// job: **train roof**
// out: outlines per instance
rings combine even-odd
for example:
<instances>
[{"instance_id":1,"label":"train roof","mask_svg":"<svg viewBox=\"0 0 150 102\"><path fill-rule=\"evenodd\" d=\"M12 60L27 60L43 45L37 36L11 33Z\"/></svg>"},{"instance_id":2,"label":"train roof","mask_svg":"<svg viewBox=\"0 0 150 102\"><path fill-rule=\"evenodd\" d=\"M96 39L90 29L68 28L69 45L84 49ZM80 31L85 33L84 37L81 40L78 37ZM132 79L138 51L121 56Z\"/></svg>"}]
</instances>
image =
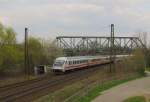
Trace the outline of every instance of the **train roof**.
<instances>
[{"instance_id":1,"label":"train roof","mask_svg":"<svg viewBox=\"0 0 150 102\"><path fill-rule=\"evenodd\" d=\"M59 57L55 59L58 60L66 60L64 61L69 60L80 60L91 59L104 58L108 58L110 56L100 55L98 56L80 56L66 57ZM116 55L116 57L126 57L131 55Z\"/></svg>"},{"instance_id":2,"label":"train roof","mask_svg":"<svg viewBox=\"0 0 150 102\"><path fill-rule=\"evenodd\" d=\"M58 60L78 60L81 59L79 60L91 59L104 58L109 57L107 56L74 56L72 57L59 57L55 59Z\"/></svg>"}]
</instances>

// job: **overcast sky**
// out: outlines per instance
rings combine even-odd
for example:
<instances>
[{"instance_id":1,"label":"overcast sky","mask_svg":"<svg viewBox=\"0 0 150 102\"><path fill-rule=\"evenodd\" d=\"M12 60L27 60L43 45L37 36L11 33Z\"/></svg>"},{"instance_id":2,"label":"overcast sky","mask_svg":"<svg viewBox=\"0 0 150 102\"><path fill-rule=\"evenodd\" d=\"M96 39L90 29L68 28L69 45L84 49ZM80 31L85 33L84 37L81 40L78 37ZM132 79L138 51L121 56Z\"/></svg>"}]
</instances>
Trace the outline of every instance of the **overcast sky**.
<instances>
[{"instance_id":1,"label":"overcast sky","mask_svg":"<svg viewBox=\"0 0 150 102\"><path fill-rule=\"evenodd\" d=\"M86 35L90 36L95 35L101 36L104 35L108 36L110 32L110 24L113 23L115 24L115 31L117 36L132 36L136 34L137 32L142 31L150 32L149 27L150 29L150 0L0 0L0 22L1 22L5 25L13 27L18 34L18 38L19 40L23 39L24 31L24 27L29 27L30 31L30 35L43 37L48 38L50 37L53 38L60 35Z\"/></svg>"}]
</instances>

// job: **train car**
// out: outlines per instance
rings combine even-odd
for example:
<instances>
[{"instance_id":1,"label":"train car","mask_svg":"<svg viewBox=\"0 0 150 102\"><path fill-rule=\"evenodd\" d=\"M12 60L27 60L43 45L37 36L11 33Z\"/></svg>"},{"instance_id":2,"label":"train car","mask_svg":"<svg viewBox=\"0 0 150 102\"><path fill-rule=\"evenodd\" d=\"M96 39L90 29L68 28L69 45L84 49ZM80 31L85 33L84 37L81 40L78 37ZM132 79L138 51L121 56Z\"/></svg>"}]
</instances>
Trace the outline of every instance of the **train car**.
<instances>
[{"instance_id":1,"label":"train car","mask_svg":"<svg viewBox=\"0 0 150 102\"><path fill-rule=\"evenodd\" d=\"M62 57L56 58L56 59L53 65L52 70L55 72L60 72L58 71L63 72L70 70L85 68L91 66L99 65L102 64L109 63L109 57L99 56L78 56L76 57Z\"/></svg>"},{"instance_id":2,"label":"train car","mask_svg":"<svg viewBox=\"0 0 150 102\"><path fill-rule=\"evenodd\" d=\"M55 72L63 72L71 70L84 68L94 66L103 64L110 63L110 57L108 56L77 56L75 57L62 57L56 58L56 59L53 65L52 70ZM121 59L129 56L133 56L131 55L116 55L115 58L116 56L116 60L121 60Z\"/></svg>"}]
</instances>

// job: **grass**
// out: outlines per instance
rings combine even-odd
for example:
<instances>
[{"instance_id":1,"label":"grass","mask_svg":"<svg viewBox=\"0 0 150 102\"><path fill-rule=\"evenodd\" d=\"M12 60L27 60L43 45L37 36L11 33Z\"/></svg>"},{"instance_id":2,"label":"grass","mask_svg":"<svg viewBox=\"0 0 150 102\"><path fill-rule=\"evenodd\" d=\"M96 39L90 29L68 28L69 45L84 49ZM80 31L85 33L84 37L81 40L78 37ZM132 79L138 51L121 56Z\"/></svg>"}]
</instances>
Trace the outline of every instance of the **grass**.
<instances>
[{"instance_id":1,"label":"grass","mask_svg":"<svg viewBox=\"0 0 150 102\"><path fill-rule=\"evenodd\" d=\"M124 102L147 102L145 97L143 96L133 96L135 97L131 97L125 100Z\"/></svg>"},{"instance_id":2,"label":"grass","mask_svg":"<svg viewBox=\"0 0 150 102\"><path fill-rule=\"evenodd\" d=\"M78 96L78 100L74 102L90 102L94 99L101 94L102 91L109 89L115 86L126 82L132 80L136 79L142 76L137 76L135 77L131 77L126 79L120 80L114 80L107 82L103 83L105 84L99 85L98 85L87 93L84 97L80 97L80 99Z\"/></svg>"},{"instance_id":3,"label":"grass","mask_svg":"<svg viewBox=\"0 0 150 102\"><path fill-rule=\"evenodd\" d=\"M150 68L147 68L144 70L149 71L150 71Z\"/></svg>"}]
</instances>

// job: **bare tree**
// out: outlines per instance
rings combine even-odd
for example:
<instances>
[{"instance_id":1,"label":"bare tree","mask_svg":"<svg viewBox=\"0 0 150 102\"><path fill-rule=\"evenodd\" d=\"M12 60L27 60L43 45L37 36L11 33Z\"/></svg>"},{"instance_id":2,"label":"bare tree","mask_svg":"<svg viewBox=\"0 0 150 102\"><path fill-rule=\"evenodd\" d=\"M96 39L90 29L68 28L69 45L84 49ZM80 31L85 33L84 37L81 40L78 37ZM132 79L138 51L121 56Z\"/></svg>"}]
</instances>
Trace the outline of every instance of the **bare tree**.
<instances>
[{"instance_id":1,"label":"bare tree","mask_svg":"<svg viewBox=\"0 0 150 102\"><path fill-rule=\"evenodd\" d=\"M143 32L138 32L138 36L139 38L146 47L148 46L147 42L148 38L147 40L148 37L147 34L149 34L145 31Z\"/></svg>"}]
</instances>

